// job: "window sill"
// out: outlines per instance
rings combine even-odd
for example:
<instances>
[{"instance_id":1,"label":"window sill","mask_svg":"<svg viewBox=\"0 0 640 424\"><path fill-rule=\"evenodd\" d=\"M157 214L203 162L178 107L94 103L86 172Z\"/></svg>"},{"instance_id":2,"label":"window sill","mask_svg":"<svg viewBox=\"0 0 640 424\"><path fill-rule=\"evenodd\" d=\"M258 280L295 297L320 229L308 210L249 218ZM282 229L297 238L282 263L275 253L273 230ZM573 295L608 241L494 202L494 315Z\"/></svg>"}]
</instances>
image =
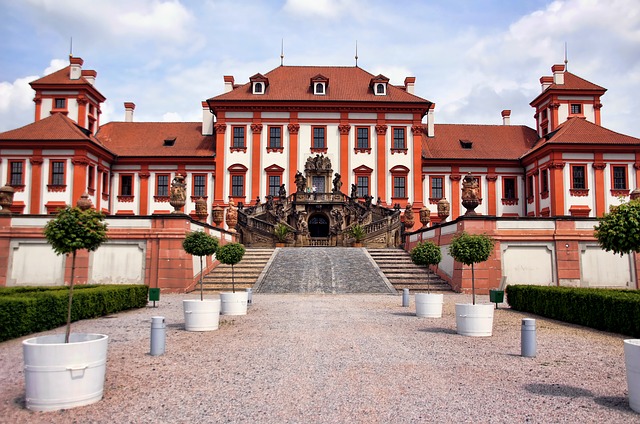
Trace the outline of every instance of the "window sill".
<instances>
[{"instance_id":1,"label":"window sill","mask_svg":"<svg viewBox=\"0 0 640 424\"><path fill-rule=\"evenodd\" d=\"M624 197L629 196L630 191L628 190L630 189L611 189L610 191L612 196L617 197L623 196Z\"/></svg>"},{"instance_id":2,"label":"window sill","mask_svg":"<svg viewBox=\"0 0 640 424\"><path fill-rule=\"evenodd\" d=\"M408 149L406 148L392 148L391 150L391 154L398 154L402 153L406 155L407 155L408 151Z\"/></svg>"},{"instance_id":3,"label":"window sill","mask_svg":"<svg viewBox=\"0 0 640 424\"><path fill-rule=\"evenodd\" d=\"M130 195L119 195L118 194L117 199L119 202L133 202L134 200L134 196Z\"/></svg>"},{"instance_id":4,"label":"window sill","mask_svg":"<svg viewBox=\"0 0 640 424\"><path fill-rule=\"evenodd\" d=\"M584 197L588 196L589 192L589 189L570 189L570 195L576 197Z\"/></svg>"},{"instance_id":5,"label":"window sill","mask_svg":"<svg viewBox=\"0 0 640 424\"><path fill-rule=\"evenodd\" d=\"M154 195L154 201L164 203L169 202L169 196L161 195Z\"/></svg>"},{"instance_id":6,"label":"window sill","mask_svg":"<svg viewBox=\"0 0 640 424\"><path fill-rule=\"evenodd\" d=\"M372 154L371 153L372 148L354 148L354 150L355 154L362 153Z\"/></svg>"},{"instance_id":7,"label":"window sill","mask_svg":"<svg viewBox=\"0 0 640 424\"><path fill-rule=\"evenodd\" d=\"M87 188L87 192L88 194L93 196L94 195L95 195L96 190L94 189L96 188Z\"/></svg>"},{"instance_id":8,"label":"window sill","mask_svg":"<svg viewBox=\"0 0 640 424\"><path fill-rule=\"evenodd\" d=\"M65 192L67 186L65 185L56 185L49 184L47 187L48 192Z\"/></svg>"},{"instance_id":9,"label":"window sill","mask_svg":"<svg viewBox=\"0 0 640 424\"><path fill-rule=\"evenodd\" d=\"M540 193L541 197L541 199L547 199L549 197L549 193L548 191L544 191Z\"/></svg>"},{"instance_id":10,"label":"window sill","mask_svg":"<svg viewBox=\"0 0 640 424\"><path fill-rule=\"evenodd\" d=\"M201 198L205 200L209 199L208 198L208 196L198 196L192 195L191 197L191 201L194 202L195 202L199 199Z\"/></svg>"},{"instance_id":11,"label":"window sill","mask_svg":"<svg viewBox=\"0 0 640 424\"><path fill-rule=\"evenodd\" d=\"M241 152L246 153L247 149L246 147L230 147L230 152Z\"/></svg>"},{"instance_id":12,"label":"window sill","mask_svg":"<svg viewBox=\"0 0 640 424\"><path fill-rule=\"evenodd\" d=\"M435 198L430 197L428 200L430 204L438 204L438 203L442 198L443 197Z\"/></svg>"},{"instance_id":13,"label":"window sill","mask_svg":"<svg viewBox=\"0 0 640 424\"><path fill-rule=\"evenodd\" d=\"M328 149L326 147L322 148L317 148L311 147L310 151L312 152L310 153L327 153Z\"/></svg>"},{"instance_id":14,"label":"window sill","mask_svg":"<svg viewBox=\"0 0 640 424\"><path fill-rule=\"evenodd\" d=\"M518 199L516 198L503 198L501 199L502 205L510 205L508 206L518 205Z\"/></svg>"},{"instance_id":15,"label":"window sill","mask_svg":"<svg viewBox=\"0 0 640 424\"><path fill-rule=\"evenodd\" d=\"M532 204L534 201L534 197L532 196L528 196L527 198L527 202L528 204Z\"/></svg>"},{"instance_id":16,"label":"window sill","mask_svg":"<svg viewBox=\"0 0 640 424\"><path fill-rule=\"evenodd\" d=\"M18 185L10 185L14 190L16 192L24 192L25 186L26 185L20 184Z\"/></svg>"},{"instance_id":17,"label":"window sill","mask_svg":"<svg viewBox=\"0 0 640 424\"><path fill-rule=\"evenodd\" d=\"M270 153L283 153L284 149L283 147L267 147L267 152Z\"/></svg>"},{"instance_id":18,"label":"window sill","mask_svg":"<svg viewBox=\"0 0 640 424\"><path fill-rule=\"evenodd\" d=\"M106 193L102 193L102 200L107 201L109 200L109 194Z\"/></svg>"}]
</instances>

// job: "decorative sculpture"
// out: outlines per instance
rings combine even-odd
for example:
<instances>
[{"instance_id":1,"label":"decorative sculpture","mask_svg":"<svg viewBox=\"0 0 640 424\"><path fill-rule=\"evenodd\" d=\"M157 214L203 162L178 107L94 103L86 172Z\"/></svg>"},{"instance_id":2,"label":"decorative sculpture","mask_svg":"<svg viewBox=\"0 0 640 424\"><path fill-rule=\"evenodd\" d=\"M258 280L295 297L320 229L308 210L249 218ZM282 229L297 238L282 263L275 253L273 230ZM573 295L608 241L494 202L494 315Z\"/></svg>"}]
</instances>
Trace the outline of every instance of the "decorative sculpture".
<instances>
[{"instance_id":1,"label":"decorative sculpture","mask_svg":"<svg viewBox=\"0 0 640 424\"><path fill-rule=\"evenodd\" d=\"M230 232L235 232L235 226L237 225L238 217L237 212L237 208L232 198L229 201L228 208L226 212L226 222Z\"/></svg>"},{"instance_id":2,"label":"decorative sculpture","mask_svg":"<svg viewBox=\"0 0 640 424\"><path fill-rule=\"evenodd\" d=\"M350 198L355 199L357 198L357 185L355 184L351 184Z\"/></svg>"},{"instance_id":3,"label":"decorative sculpture","mask_svg":"<svg viewBox=\"0 0 640 424\"><path fill-rule=\"evenodd\" d=\"M89 197L88 193L84 192L80 197L76 203L76 206L82 210L87 210L93 207L93 205Z\"/></svg>"},{"instance_id":4,"label":"decorative sculpture","mask_svg":"<svg viewBox=\"0 0 640 424\"><path fill-rule=\"evenodd\" d=\"M224 210L220 205L216 205L212 210L212 220L215 225L219 227L222 223L224 219Z\"/></svg>"},{"instance_id":5,"label":"decorative sculpture","mask_svg":"<svg viewBox=\"0 0 640 424\"><path fill-rule=\"evenodd\" d=\"M279 189L279 198L282 199L286 198L286 193L285 184L282 184Z\"/></svg>"},{"instance_id":6,"label":"decorative sculpture","mask_svg":"<svg viewBox=\"0 0 640 424\"><path fill-rule=\"evenodd\" d=\"M204 220L206 219L208 215L207 210L207 203L205 199L201 197L195 201L195 208L196 216L197 216L199 220Z\"/></svg>"},{"instance_id":7,"label":"decorative sculpture","mask_svg":"<svg viewBox=\"0 0 640 424\"><path fill-rule=\"evenodd\" d=\"M298 170L296 174L295 175L296 193L301 193L305 191L306 183L306 179L303 174L299 171Z\"/></svg>"},{"instance_id":8,"label":"decorative sculpture","mask_svg":"<svg viewBox=\"0 0 640 424\"><path fill-rule=\"evenodd\" d=\"M424 207L420 209L419 214L419 218L423 228L427 227L430 222L431 218L430 217L430 211L426 206L422 206Z\"/></svg>"},{"instance_id":9,"label":"decorative sculpture","mask_svg":"<svg viewBox=\"0 0 640 424\"><path fill-rule=\"evenodd\" d=\"M339 173L335 173L333 181L333 193L335 194L340 193L342 185L341 176Z\"/></svg>"},{"instance_id":10,"label":"decorative sculpture","mask_svg":"<svg viewBox=\"0 0 640 424\"><path fill-rule=\"evenodd\" d=\"M462 184L462 204L467 210L465 215L477 215L477 213L473 210L479 205L480 201L478 195L479 190L478 183L471 173L468 173L464 178Z\"/></svg>"},{"instance_id":11,"label":"decorative sculpture","mask_svg":"<svg viewBox=\"0 0 640 424\"><path fill-rule=\"evenodd\" d=\"M445 198L444 197L438 201L437 208L437 213L440 220L440 222L445 222L450 213L450 205L449 201Z\"/></svg>"},{"instance_id":12,"label":"decorative sculpture","mask_svg":"<svg viewBox=\"0 0 640 424\"><path fill-rule=\"evenodd\" d=\"M415 218L413 213L412 206L409 202L406 206L403 216L404 216L404 223L406 230L410 229L414 226L415 222Z\"/></svg>"},{"instance_id":13,"label":"decorative sculpture","mask_svg":"<svg viewBox=\"0 0 640 424\"><path fill-rule=\"evenodd\" d=\"M13 200L15 189L8 185L4 185L6 186L0 187L0 206L3 208L0 210L0 214L11 214L10 208L13 204Z\"/></svg>"},{"instance_id":14,"label":"decorative sculpture","mask_svg":"<svg viewBox=\"0 0 640 424\"><path fill-rule=\"evenodd\" d=\"M180 213L180 209L185 205L186 201L186 188L185 177L178 173L174 178L171 185L170 198L170 205L175 209L170 213Z\"/></svg>"}]
</instances>

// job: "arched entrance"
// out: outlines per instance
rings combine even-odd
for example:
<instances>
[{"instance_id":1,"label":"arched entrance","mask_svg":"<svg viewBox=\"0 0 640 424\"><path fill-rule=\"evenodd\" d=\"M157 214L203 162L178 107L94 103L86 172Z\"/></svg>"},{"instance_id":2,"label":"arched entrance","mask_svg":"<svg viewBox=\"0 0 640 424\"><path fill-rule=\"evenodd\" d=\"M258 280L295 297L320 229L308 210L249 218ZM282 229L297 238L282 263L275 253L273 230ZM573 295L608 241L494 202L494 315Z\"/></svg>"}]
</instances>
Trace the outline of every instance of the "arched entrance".
<instances>
[{"instance_id":1,"label":"arched entrance","mask_svg":"<svg viewBox=\"0 0 640 424\"><path fill-rule=\"evenodd\" d=\"M309 219L308 226L310 237L315 238L325 238L329 237L329 219L325 215L321 214L314 214Z\"/></svg>"}]
</instances>

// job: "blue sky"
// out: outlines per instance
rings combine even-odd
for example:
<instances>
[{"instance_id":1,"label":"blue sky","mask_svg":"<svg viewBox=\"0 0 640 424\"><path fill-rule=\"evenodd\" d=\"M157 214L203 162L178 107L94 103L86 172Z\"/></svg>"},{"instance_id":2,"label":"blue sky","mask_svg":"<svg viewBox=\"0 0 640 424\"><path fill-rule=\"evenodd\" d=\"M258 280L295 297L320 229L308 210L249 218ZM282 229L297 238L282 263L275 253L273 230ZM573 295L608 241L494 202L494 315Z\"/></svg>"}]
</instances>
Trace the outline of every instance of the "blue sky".
<instances>
[{"instance_id":1,"label":"blue sky","mask_svg":"<svg viewBox=\"0 0 640 424\"><path fill-rule=\"evenodd\" d=\"M223 93L223 75L233 75L240 84L256 73L265 73L280 65L281 43L284 39L284 65L328 65L353 66L357 40L360 67L374 74L383 73L394 84L402 84L406 76L416 76L415 94L436 103L436 123L501 124L500 110L512 109L512 124L534 126L533 111L529 104L540 92L539 77L551 74L551 66L564 61L564 44L568 44L569 71L609 90L602 99L602 126L640 138L637 108L640 100L640 2L636 0L493 0L412 0L290 0L270 1L248 0L114 0L106 1L58 0L0 0L0 119L0 132L30 123L33 119L33 92L27 83L67 65L71 36L74 55L84 59L84 68L98 71L96 86L107 98L100 122L124 120L124 101L136 102L135 121L200 121L202 100Z\"/></svg>"}]
</instances>

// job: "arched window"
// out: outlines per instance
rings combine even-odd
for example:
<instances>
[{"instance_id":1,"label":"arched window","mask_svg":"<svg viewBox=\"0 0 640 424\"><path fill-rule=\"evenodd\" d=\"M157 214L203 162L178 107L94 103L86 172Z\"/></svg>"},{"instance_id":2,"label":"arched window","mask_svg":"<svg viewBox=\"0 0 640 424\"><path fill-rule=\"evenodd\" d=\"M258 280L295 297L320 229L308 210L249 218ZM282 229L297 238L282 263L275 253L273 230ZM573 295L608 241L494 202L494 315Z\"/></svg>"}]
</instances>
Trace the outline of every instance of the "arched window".
<instances>
[{"instance_id":1,"label":"arched window","mask_svg":"<svg viewBox=\"0 0 640 424\"><path fill-rule=\"evenodd\" d=\"M384 84L377 84L376 88L377 92L377 94L385 94L385 89Z\"/></svg>"},{"instance_id":2,"label":"arched window","mask_svg":"<svg viewBox=\"0 0 640 424\"><path fill-rule=\"evenodd\" d=\"M262 83L258 82L256 82L254 88L254 93L262 93L263 91L263 87Z\"/></svg>"},{"instance_id":3,"label":"arched window","mask_svg":"<svg viewBox=\"0 0 640 424\"><path fill-rule=\"evenodd\" d=\"M318 94L324 94L324 85L321 83L317 83L315 86L315 93Z\"/></svg>"}]
</instances>

